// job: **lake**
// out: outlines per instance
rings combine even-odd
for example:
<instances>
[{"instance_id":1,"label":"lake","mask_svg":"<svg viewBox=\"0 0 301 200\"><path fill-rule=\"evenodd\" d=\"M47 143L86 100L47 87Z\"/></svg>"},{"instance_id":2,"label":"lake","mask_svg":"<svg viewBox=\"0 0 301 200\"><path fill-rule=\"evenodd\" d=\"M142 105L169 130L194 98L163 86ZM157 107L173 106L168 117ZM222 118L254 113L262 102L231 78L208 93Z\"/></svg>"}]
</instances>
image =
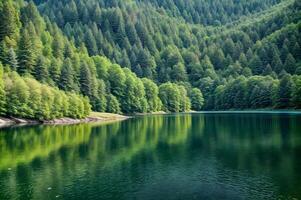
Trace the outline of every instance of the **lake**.
<instances>
[{"instance_id":1,"label":"lake","mask_svg":"<svg viewBox=\"0 0 301 200\"><path fill-rule=\"evenodd\" d=\"M62 126L33 126L13 127L0 129L0 200L18 199L22 200L33 199L134 199L140 200L201 199L301 199L301 114L297 113L257 112L245 113L235 112L209 113L145 116L130 119L125 121L106 124L89 124Z\"/></svg>"}]
</instances>

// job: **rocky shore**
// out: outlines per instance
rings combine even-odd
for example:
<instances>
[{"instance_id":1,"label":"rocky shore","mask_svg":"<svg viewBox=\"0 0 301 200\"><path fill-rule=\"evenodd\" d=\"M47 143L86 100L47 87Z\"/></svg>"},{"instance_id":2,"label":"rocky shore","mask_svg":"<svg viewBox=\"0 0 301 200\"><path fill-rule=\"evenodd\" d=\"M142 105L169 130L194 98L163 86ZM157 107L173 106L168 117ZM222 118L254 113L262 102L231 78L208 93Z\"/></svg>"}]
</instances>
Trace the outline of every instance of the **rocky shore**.
<instances>
[{"instance_id":1,"label":"rocky shore","mask_svg":"<svg viewBox=\"0 0 301 200\"><path fill-rule=\"evenodd\" d=\"M0 117L0 128L3 127L15 125L32 124L45 124L62 125L67 124L65 125L72 124L87 123L98 122L113 121L117 121L127 119L130 117L126 116L108 113L90 113L92 114L88 117L83 119L80 119L64 118L49 120L45 120L39 121L41 120L33 120L18 118L11 117L7 118Z\"/></svg>"}]
</instances>

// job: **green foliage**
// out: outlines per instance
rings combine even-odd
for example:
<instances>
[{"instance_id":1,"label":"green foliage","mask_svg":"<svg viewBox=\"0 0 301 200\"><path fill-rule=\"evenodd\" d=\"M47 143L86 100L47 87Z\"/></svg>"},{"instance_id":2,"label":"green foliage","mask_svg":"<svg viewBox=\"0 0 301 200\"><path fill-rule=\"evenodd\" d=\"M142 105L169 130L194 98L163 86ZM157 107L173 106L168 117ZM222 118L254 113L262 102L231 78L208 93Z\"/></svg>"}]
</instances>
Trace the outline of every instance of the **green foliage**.
<instances>
[{"instance_id":1,"label":"green foliage","mask_svg":"<svg viewBox=\"0 0 301 200\"><path fill-rule=\"evenodd\" d=\"M271 108L275 106L275 99L277 98L277 94L279 86L279 81L274 79L269 76L252 76L248 78L240 77L229 82L224 86L219 86L215 91L215 109L230 109L234 108L238 109Z\"/></svg>"},{"instance_id":2,"label":"green foliage","mask_svg":"<svg viewBox=\"0 0 301 200\"><path fill-rule=\"evenodd\" d=\"M18 37L19 29L19 28L21 24L19 18L18 12L16 8L16 4L11 0L5 0L0 6L0 43L6 37L8 37L12 39L16 39Z\"/></svg>"},{"instance_id":3,"label":"green foliage","mask_svg":"<svg viewBox=\"0 0 301 200\"><path fill-rule=\"evenodd\" d=\"M285 108L290 107L292 102L292 98L293 82L291 76L288 74L286 74L281 78L279 87L278 91L277 102L276 106L279 108Z\"/></svg>"},{"instance_id":4,"label":"green foliage","mask_svg":"<svg viewBox=\"0 0 301 200\"><path fill-rule=\"evenodd\" d=\"M192 110L198 111L202 110L204 103L204 99L202 94L200 90L196 88L192 88L194 89L192 90L190 96L191 102L191 106Z\"/></svg>"},{"instance_id":5,"label":"green foliage","mask_svg":"<svg viewBox=\"0 0 301 200\"><path fill-rule=\"evenodd\" d=\"M7 114L12 116L21 117L25 117L29 115L30 115L28 106L30 94L29 92L29 88L22 78L20 78L18 74L15 72L9 74L9 76L4 79L5 84L6 96L7 104Z\"/></svg>"},{"instance_id":6,"label":"green foliage","mask_svg":"<svg viewBox=\"0 0 301 200\"><path fill-rule=\"evenodd\" d=\"M18 48L18 53L19 65L18 72L21 74L32 73L35 63L36 56L35 55L35 51L32 43L30 37L29 31L25 28L23 29L22 29L19 43Z\"/></svg>"},{"instance_id":7,"label":"green foliage","mask_svg":"<svg viewBox=\"0 0 301 200\"><path fill-rule=\"evenodd\" d=\"M189 111L191 106L190 100L187 96L187 92L184 86L182 86L172 83L169 82L164 84L160 85L159 90L159 96L162 102L164 111L169 112L182 112Z\"/></svg>"},{"instance_id":8,"label":"green foliage","mask_svg":"<svg viewBox=\"0 0 301 200\"><path fill-rule=\"evenodd\" d=\"M153 112L160 111L162 106L162 103L159 97L158 96L159 92L159 88L158 87L152 80L145 78L142 79L145 90L145 96L148 103L148 107L147 112Z\"/></svg>"},{"instance_id":9,"label":"green foliage","mask_svg":"<svg viewBox=\"0 0 301 200\"><path fill-rule=\"evenodd\" d=\"M49 64L48 63L46 59L42 56L40 56L37 61L37 63L35 67L34 75L37 80L41 82L45 82L47 81L49 76L48 71L47 69Z\"/></svg>"},{"instance_id":10,"label":"green foliage","mask_svg":"<svg viewBox=\"0 0 301 200\"><path fill-rule=\"evenodd\" d=\"M15 71L26 78L17 78L18 74L8 73L4 77L13 77L17 79L6 78L5 91L1 93L0 83L0 101L9 111L3 109L2 114L43 119L67 116L80 118L86 116L91 106L94 111L124 113L137 113L158 111L162 109L169 112L183 112L191 110L268 108L277 107L282 108L297 107L299 100L299 86L296 74L301 74L300 9L293 1L265 0L255 0L234 2L234 0L220 1L191 0L183 1L152 0L116 1L103 0L75 1L63 0L59 3L55 0L43 1L38 7L32 2L15 1L7 0L0 3L0 60L8 71ZM38 82L27 77L34 77ZM291 75L289 79L287 73Z\"/></svg>"},{"instance_id":11,"label":"green foliage","mask_svg":"<svg viewBox=\"0 0 301 200\"><path fill-rule=\"evenodd\" d=\"M3 67L1 61L0 64L0 115L4 115L6 112L6 96L4 88L3 75Z\"/></svg>"},{"instance_id":12,"label":"green foliage","mask_svg":"<svg viewBox=\"0 0 301 200\"><path fill-rule=\"evenodd\" d=\"M74 73L74 72L71 61L68 57L64 62L61 70L61 74L59 84L58 84L60 89L67 91L74 91L75 89L75 83L74 78L75 80Z\"/></svg>"},{"instance_id":13,"label":"green foliage","mask_svg":"<svg viewBox=\"0 0 301 200\"><path fill-rule=\"evenodd\" d=\"M104 81L102 80L98 80L97 84L97 88L96 93L92 99L91 97L91 103L93 107L92 107L94 111L103 112L107 111L106 110L107 103L106 92L106 86Z\"/></svg>"},{"instance_id":14,"label":"green foliage","mask_svg":"<svg viewBox=\"0 0 301 200\"><path fill-rule=\"evenodd\" d=\"M92 79L90 70L86 62L82 61L80 71L80 76L79 80L80 84L81 93L85 96L91 97L92 93Z\"/></svg>"},{"instance_id":15,"label":"green foliage","mask_svg":"<svg viewBox=\"0 0 301 200\"><path fill-rule=\"evenodd\" d=\"M148 107L145 97L145 93L144 86L141 80L136 77L136 75L131 72L127 69L123 69L126 75L125 86L124 91L126 92L123 97L124 98L120 99L122 111L125 113L131 113L129 112L138 113L143 113L147 111L147 105Z\"/></svg>"},{"instance_id":16,"label":"green foliage","mask_svg":"<svg viewBox=\"0 0 301 200\"><path fill-rule=\"evenodd\" d=\"M116 97L110 94L109 96L108 94L107 101L107 112L114 113L121 113L120 105Z\"/></svg>"},{"instance_id":17,"label":"green foliage","mask_svg":"<svg viewBox=\"0 0 301 200\"><path fill-rule=\"evenodd\" d=\"M284 64L284 68L288 73L293 74L295 73L296 69L296 61L292 55L293 54L288 54L286 60Z\"/></svg>"},{"instance_id":18,"label":"green foliage","mask_svg":"<svg viewBox=\"0 0 301 200\"><path fill-rule=\"evenodd\" d=\"M111 65L108 71L108 80L110 84L111 93L119 99L119 100L123 98L124 92L124 90L126 78L124 71L121 68L121 67L115 64L113 65Z\"/></svg>"},{"instance_id":19,"label":"green foliage","mask_svg":"<svg viewBox=\"0 0 301 200\"><path fill-rule=\"evenodd\" d=\"M177 86L180 96L180 112L183 112L190 111L191 107L191 103L189 97L187 96L187 92L184 86L180 85L178 86Z\"/></svg>"},{"instance_id":20,"label":"green foliage","mask_svg":"<svg viewBox=\"0 0 301 200\"><path fill-rule=\"evenodd\" d=\"M179 112L180 110L180 93L176 85L169 82L161 85L160 84L159 91L159 96L162 102L164 111L171 112Z\"/></svg>"},{"instance_id":21,"label":"green foliage","mask_svg":"<svg viewBox=\"0 0 301 200\"><path fill-rule=\"evenodd\" d=\"M293 95L292 99L294 103L295 107L300 109L301 107L301 76L295 76L294 78L293 76L294 83L294 87L292 97Z\"/></svg>"},{"instance_id":22,"label":"green foliage","mask_svg":"<svg viewBox=\"0 0 301 200\"><path fill-rule=\"evenodd\" d=\"M24 78L20 77L16 72L11 72L4 75L5 91L5 97L7 102L10 102L5 105L5 115L32 119L47 120L63 117L79 118L83 118L89 115L91 108L88 99L70 92L67 94L59 90L40 83L34 79L26 77Z\"/></svg>"}]
</instances>

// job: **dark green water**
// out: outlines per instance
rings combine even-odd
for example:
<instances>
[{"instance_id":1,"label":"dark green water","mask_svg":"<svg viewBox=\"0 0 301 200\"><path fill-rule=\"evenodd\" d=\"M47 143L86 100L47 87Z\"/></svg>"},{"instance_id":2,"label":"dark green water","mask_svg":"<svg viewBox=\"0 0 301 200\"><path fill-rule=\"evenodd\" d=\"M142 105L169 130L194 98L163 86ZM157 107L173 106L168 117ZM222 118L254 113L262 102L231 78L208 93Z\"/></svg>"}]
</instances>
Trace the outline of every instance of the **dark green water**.
<instances>
[{"instance_id":1,"label":"dark green water","mask_svg":"<svg viewBox=\"0 0 301 200\"><path fill-rule=\"evenodd\" d=\"M301 199L301 114L267 113L235 113L207 114L195 114L140 117L121 122L103 125L94 125L90 124L67 126L38 126L0 129L0 200L17 199L23 200L34 199L135 199L143 200L152 199L184 199Z\"/></svg>"}]
</instances>

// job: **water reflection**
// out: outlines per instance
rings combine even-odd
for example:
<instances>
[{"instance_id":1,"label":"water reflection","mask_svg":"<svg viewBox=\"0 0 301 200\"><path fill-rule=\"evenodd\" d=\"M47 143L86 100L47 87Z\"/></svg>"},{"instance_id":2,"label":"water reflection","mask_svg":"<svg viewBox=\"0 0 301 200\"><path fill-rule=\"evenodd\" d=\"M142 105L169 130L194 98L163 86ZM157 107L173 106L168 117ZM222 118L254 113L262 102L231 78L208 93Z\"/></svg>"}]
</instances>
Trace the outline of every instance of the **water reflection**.
<instances>
[{"instance_id":1,"label":"water reflection","mask_svg":"<svg viewBox=\"0 0 301 200\"><path fill-rule=\"evenodd\" d=\"M286 198L301 197L301 115L273 114L182 114L184 115L147 116L105 125L90 124L66 126L38 126L0 129L0 199L54 199L57 195L64 199L132 199L180 199L203 198L244 199L248 198L263 199L277 198L281 195Z\"/></svg>"}]
</instances>

